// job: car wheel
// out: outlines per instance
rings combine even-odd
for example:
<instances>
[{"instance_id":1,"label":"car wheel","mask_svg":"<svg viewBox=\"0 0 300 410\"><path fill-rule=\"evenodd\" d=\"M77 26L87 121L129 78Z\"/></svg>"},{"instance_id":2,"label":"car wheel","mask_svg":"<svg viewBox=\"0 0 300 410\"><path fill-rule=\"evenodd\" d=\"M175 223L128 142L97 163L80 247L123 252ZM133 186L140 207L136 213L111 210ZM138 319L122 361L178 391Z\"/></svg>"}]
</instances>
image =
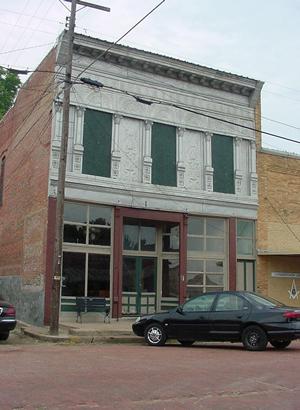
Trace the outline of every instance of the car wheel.
<instances>
[{"instance_id":1,"label":"car wheel","mask_svg":"<svg viewBox=\"0 0 300 410\"><path fill-rule=\"evenodd\" d=\"M182 346L187 347L192 346L195 341L193 340L178 340L178 341Z\"/></svg>"},{"instance_id":2,"label":"car wheel","mask_svg":"<svg viewBox=\"0 0 300 410\"><path fill-rule=\"evenodd\" d=\"M161 346L165 344L167 337L166 333L160 324L154 323L153 323L146 328L144 335L146 341L148 345L153 346Z\"/></svg>"},{"instance_id":3,"label":"car wheel","mask_svg":"<svg viewBox=\"0 0 300 410\"><path fill-rule=\"evenodd\" d=\"M291 341L292 340L275 340L277 341L273 340L275 341L270 341L270 343L274 348L279 349L283 349L290 345Z\"/></svg>"},{"instance_id":4,"label":"car wheel","mask_svg":"<svg viewBox=\"0 0 300 410\"><path fill-rule=\"evenodd\" d=\"M7 340L9 336L9 332L4 332L6 333L0 333L0 340L5 341L3 340Z\"/></svg>"},{"instance_id":5,"label":"car wheel","mask_svg":"<svg viewBox=\"0 0 300 410\"><path fill-rule=\"evenodd\" d=\"M268 342L267 336L265 332L261 327L255 325L251 325L244 329L242 336L242 341L244 346L247 350L254 351L261 351L265 350Z\"/></svg>"}]
</instances>

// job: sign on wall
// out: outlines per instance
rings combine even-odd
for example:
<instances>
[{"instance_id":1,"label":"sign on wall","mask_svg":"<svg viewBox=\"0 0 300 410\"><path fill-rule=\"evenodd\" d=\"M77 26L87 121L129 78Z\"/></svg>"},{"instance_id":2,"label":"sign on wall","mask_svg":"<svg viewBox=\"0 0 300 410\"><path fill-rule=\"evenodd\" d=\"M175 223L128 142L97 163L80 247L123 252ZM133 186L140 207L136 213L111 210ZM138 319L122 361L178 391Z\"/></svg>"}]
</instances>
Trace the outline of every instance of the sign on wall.
<instances>
[{"instance_id":1,"label":"sign on wall","mask_svg":"<svg viewBox=\"0 0 300 410\"><path fill-rule=\"evenodd\" d=\"M285 278L300 279L300 273L284 272L272 272L271 275L272 277L281 278Z\"/></svg>"}]
</instances>

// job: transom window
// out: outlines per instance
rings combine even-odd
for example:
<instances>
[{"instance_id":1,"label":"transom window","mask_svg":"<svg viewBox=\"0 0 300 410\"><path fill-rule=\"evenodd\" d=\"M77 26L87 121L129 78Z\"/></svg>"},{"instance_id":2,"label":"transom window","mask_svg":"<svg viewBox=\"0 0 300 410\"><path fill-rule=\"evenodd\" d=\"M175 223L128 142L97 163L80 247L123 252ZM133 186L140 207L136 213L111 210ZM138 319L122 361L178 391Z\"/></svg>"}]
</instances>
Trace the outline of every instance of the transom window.
<instances>
[{"instance_id":1,"label":"transom window","mask_svg":"<svg viewBox=\"0 0 300 410\"><path fill-rule=\"evenodd\" d=\"M112 213L111 208L102 206L79 204L67 202L64 208L64 243L71 243L102 246L111 246L111 229Z\"/></svg>"},{"instance_id":2,"label":"transom window","mask_svg":"<svg viewBox=\"0 0 300 410\"><path fill-rule=\"evenodd\" d=\"M149 251L154 252L156 249L156 227L150 222L144 221L140 221L130 218L125 218L124 222L123 233L123 249L130 251Z\"/></svg>"}]
</instances>

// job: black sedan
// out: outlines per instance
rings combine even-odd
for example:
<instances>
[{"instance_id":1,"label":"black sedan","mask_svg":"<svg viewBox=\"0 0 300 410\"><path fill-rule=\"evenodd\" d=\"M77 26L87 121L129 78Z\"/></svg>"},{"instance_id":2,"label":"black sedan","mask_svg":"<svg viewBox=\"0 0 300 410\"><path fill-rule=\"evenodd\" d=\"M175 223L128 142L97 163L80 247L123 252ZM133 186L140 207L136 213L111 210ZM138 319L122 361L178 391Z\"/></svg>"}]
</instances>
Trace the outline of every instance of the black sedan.
<instances>
[{"instance_id":1,"label":"black sedan","mask_svg":"<svg viewBox=\"0 0 300 410\"><path fill-rule=\"evenodd\" d=\"M7 302L1 301L1 298L0 300L0 341L7 340L9 336L9 332L15 328L16 326L16 312L14 306Z\"/></svg>"},{"instance_id":2,"label":"black sedan","mask_svg":"<svg viewBox=\"0 0 300 410\"><path fill-rule=\"evenodd\" d=\"M292 340L300 338L300 309L288 307L272 299L250 292L227 291L229 292L216 292L208 293L192 298L182 305L168 312L157 313L140 317L136 321L132 326L134 332L137 336L144 337L147 343L152 346L159 346L164 345L167 339L176 339L184 346L190 346L196 341L219 341L242 342L245 348L252 351L265 350L268 342L277 349L282 349L288 346Z\"/></svg>"}]
</instances>

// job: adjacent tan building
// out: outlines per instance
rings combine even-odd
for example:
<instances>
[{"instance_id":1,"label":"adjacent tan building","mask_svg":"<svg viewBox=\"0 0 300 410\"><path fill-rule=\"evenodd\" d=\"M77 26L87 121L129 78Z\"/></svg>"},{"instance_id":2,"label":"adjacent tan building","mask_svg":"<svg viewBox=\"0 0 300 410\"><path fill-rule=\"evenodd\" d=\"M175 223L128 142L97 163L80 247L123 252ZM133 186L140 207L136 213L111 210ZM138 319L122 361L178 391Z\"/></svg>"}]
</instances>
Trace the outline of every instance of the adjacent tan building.
<instances>
[{"instance_id":1,"label":"adjacent tan building","mask_svg":"<svg viewBox=\"0 0 300 410\"><path fill-rule=\"evenodd\" d=\"M257 226L257 291L279 300L288 305L300 306L300 156L271 150L259 149L257 157L257 170L259 181L259 206Z\"/></svg>"}]
</instances>

